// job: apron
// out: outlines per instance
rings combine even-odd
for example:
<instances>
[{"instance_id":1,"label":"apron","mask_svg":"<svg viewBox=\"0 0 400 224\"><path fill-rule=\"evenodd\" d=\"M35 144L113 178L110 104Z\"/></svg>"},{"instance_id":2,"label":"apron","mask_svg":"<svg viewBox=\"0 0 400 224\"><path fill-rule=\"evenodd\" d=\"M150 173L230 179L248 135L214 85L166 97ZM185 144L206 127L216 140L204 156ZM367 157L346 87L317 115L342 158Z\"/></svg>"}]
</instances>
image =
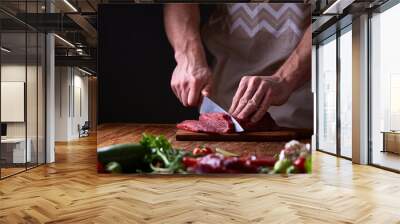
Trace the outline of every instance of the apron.
<instances>
[{"instance_id":1,"label":"apron","mask_svg":"<svg viewBox=\"0 0 400 224\"><path fill-rule=\"evenodd\" d=\"M306 29L311 23L311 10L308 4L282 3L236 3L219 5L206 24L202 27L202 37L206 48L212 55L214 60L211 66L213 74L213 82L211 98L227 111L230 107L233 97L243 76L248 75L273 75L291 54L301 39ZM285 127L308 128L313 128L313 98L310 81L292 93L287 102L280 106L271 106L269 112L279 126Z\"/></svg>"}]
</instances>

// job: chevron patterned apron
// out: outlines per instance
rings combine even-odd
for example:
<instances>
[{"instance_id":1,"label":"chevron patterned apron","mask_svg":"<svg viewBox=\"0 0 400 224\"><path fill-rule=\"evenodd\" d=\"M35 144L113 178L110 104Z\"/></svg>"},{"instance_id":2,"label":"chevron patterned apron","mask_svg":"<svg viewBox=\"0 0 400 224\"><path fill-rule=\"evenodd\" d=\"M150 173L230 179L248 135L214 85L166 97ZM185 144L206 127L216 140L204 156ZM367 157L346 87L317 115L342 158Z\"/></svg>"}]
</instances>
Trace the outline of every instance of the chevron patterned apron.
<instances>
[{"instance_id":1,"label":"chevron patterned apron","mask_svg":"<svg viewBox=\"0 0 400 224\"><path fill-rule=\"evenodd\" d=\"M308 4L282 3L235 3L233 4L224 4L219 6L202 29L202 34L205 45L214 58L212 66L213 74L213 81L212 98L225 109L229 109L234 95L242 77L246 75L271 75L275 73L293 51L301 39L306 29L311 23L311 11ZM279 126L289 127L313 128L313 100L310 81L294 92L286 103L280 106L272 106L269 111Z\"/></svg>"}]
</instances>

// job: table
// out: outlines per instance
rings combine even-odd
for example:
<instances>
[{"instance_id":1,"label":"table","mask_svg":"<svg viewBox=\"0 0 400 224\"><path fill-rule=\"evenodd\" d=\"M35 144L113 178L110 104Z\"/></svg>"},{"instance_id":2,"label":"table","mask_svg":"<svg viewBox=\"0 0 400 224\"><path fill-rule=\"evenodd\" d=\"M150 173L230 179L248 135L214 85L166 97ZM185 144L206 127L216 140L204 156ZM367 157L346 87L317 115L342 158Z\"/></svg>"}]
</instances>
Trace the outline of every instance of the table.
<instances>
[{"instance_id":1,"label":"table","mask_svg":"<svg viewBox=\"0 0 400 224\"><path fill-rule=\"evenodd\" d=\"M2 152L1 153L2 159L4 159L6 164L7 163L12 163L17 164L29 162L31 161L31 152L32 142L30 138L27 138L26 151L25 148L25 138L4 138L6 139L1 139L1 148Z\"/></svg>"},{"instance_id":2,"label":"table","mask_svg":"<svg viewBox=\"0 0 400 224\"><path fill-rule=\"evenodd\" d=\"M97 146L100 147L116 144L134 142L139 142L143 133L158 135L162 134L169 139L174 147L184 149L192 149L197 146L206 145L212 148L221 148L227 151L243 155L255 154L260 156L265 155L274 155L280 152L286 142L216 142L194 141L176 141L175 136L176 130L175 125L167 124L142 124L120 123L110 123L106 124L98 125L97 136ZM309 143L311 139L307 139L303 141Z\"/></svg>"},{"instance_id":3,"label":"table","mask_svg":"<svg viewBox=\"0 0 400 224\"><path fill-rule=\"evenodd\" d=\"M383 133L383 148L382 152L390 152L398 154L400 154L400 131L384 131L380 133Z\"/></svg>"}]
</instances>

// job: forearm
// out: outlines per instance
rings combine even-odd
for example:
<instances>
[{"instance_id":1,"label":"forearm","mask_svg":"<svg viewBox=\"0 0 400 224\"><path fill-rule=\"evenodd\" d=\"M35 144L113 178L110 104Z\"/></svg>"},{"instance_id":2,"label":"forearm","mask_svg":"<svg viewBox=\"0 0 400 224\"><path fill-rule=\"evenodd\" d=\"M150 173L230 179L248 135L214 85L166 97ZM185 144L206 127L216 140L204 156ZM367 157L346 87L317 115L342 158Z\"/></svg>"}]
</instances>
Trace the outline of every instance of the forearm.
<instances>
[{"instance_id":1,"label":"forearm","mask_svg":"<svg viewBox=\"0 0 400 224\"><path fill-rule=\"evenodd\" d=\"M189 61L189 63L194 63L198 65L205 65L207 64L203 46L202 44L200 32L200 15L199 8L197 4L166 4L164 8L164 23L167 36L174 50L175 54L175 58L177 62L184 60Z\"/></svg>"},{"instance_id":2,"label":"forearm","mask_svg":"<svg viewBox=\"0 0 400 224\"><path fill-rule=\"evenodd\" d=\"M312 49L311 48L312 43L311 24L305 32L302 38L297 46L293 52L281 67L275 75L282 81L286 83L288 88L291 92L295 90L311 79L311 53Z\"/></svg>"}]
</instances>

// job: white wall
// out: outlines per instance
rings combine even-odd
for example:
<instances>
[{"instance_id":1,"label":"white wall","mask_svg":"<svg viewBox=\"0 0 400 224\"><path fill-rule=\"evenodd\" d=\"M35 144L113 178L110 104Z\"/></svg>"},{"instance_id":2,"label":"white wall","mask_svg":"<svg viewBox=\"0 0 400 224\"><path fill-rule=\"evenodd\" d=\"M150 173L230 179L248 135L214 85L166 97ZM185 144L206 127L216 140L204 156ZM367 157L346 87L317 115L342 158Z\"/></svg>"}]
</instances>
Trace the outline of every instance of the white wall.
<instances>
[{"instance_id":1,"label":"white wall","mask_svg":"<svg viewBox=\"0 0 400 224\"><path fill-rule=\"evenodd\" d=\"M68 141L68 130L69 126L68 122L69 112L69 96L68 96L70 80L69 68L65 67L56 67L55 70L55 141Z\"/></svg>"},{"instance_id":2,"label":"white wall","mask_svg":"<svg viewBox=\"0 0 400 224\"><path fill-rule=\"evenodd\" d=\"M73 129L72 130L72 134L75 138L78 137L78 130L77 128L78 124L83 125L85 121L88 121L88 77L86 76L82 76L82 73L75 74L79 70L74 70L75 73L74 78L74 90L73 94L75 94L74 97L75 102L74 107L75 113L73 113L72 125ZM77 97L80 95L80 98ZM80 91L80 93L77 92ZM80 109L81 111L78 110Z\"/></svg>"},{"instance_id":3,"label":"white wall","mask_svg":"<svg viewBox=\"0 0 400 224\"><path fill-rule=\"evenodd\" d=\"M55 141L68 141L76 139L79 137L78 129L78 125L83 125L88 119L88 77L75 68L69 67L56 67L55 102L55 116L56 124ZM79 106L81 106L81 111L80 113Z\"/></svg>"}]
</instances>

